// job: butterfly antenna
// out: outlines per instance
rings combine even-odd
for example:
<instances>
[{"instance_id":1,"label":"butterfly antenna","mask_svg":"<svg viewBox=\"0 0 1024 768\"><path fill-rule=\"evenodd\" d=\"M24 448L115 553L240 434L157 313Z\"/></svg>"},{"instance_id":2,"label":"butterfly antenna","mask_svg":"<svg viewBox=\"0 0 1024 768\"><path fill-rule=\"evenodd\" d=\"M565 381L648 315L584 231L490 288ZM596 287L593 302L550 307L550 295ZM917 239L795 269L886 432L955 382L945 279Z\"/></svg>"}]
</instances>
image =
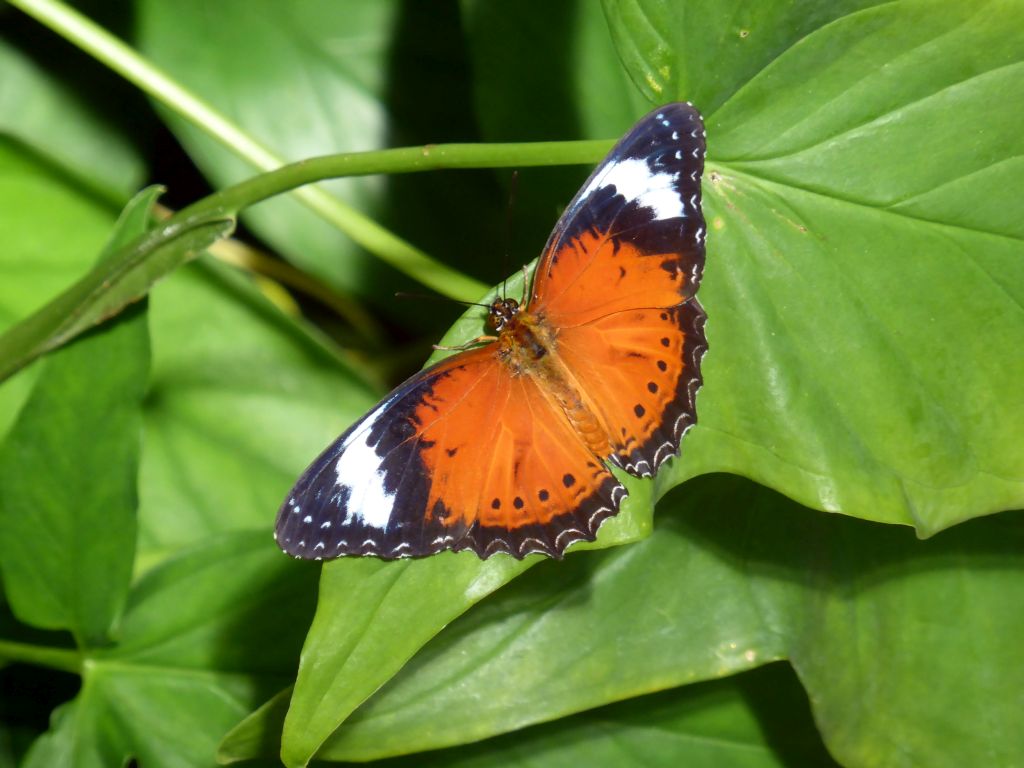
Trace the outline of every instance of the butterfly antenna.
<instances>
[{"instance_id":1,"label":"butterfly antenna","mask_svg":"<svg viewBox=\"0 0 1024 768\"><path fill-rule=\"evenodd\" d=\"M506 208L503 236L503 255L502 272L503 276L502 298L507 297L507 276L509 272L511 260L510 255L510 248L514 211L518 191L519 171L514 170L511 175L508 200Z\"/></svg>"},{"instance_id":2,"label":"butterfly antenna","mask_svg":"<svg viewBox=\"0 0 1024 768\"><path fill-rule=\"evenodd\" d=\"M405 299L422 299L460 304L464 306L474 306L489 309L489 305L481 303L465 301L439 295L426 293L401 291L394 294L396 298Z\"/></svg>"}]
</instances>

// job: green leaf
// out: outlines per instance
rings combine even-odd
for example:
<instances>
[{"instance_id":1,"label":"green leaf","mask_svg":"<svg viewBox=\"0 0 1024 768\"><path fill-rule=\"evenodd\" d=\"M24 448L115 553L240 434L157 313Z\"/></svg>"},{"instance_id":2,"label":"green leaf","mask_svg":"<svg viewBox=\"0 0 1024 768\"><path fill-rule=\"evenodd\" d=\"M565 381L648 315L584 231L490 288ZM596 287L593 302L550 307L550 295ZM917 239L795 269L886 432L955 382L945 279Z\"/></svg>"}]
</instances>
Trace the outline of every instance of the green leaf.
<instances>
[{"instance_id":1,"label":"green leaf","mask_svg":"<svg viewBox=\"0 0 1024 768\"><path fill-rule=\"evenodd\" d=\"M117 214L86 196L65 177L22 149L19 144L0 139L0 208L9 214L0 217L0 241L5 245L0 251L0 330L37 308L87 269L109 235ZM27 398L37 371L30 368L0 386L0 437L6 433ZM62 227L52 226L55 218L61 221Z\"/></svg>"},{"instance_id":2,"label":"green leaf","mask_svg":"<svg viewBox=\"0 0 1024 768\"><path fill-rule=\"evenodd\" d=\"M50 719L51 730L36 739L20 764L25 768L45 768L56 765L72 765L74 761L74 723L78 709L77 703L71 702L54 709ZM79 763L87 765L96 764L92 761L86 762L87 758L79 757Z\"/></svg>"},{"instance_id":3,"label":"green leaf","mask_svg":"<svg viewBox=\"0 0 1024 768\"><path fill-rule=\"evenodd\" d=\"M28 766L63 765L104 767L123 764L131 757L148 766L212 765L217 742L224 733L257 703L286 682L293 673L300 644L312 610L315 581L313 571L281 555L266 532L226 534L152 570L134 587L122 624L120 645L95 654L84 670L82 690L74 701L57 712L50 732L35 744L26 762ZM66 756L54 763L54 755Z\"/></svg>"},{"instance_id":4,"label":"green leaf","mask_svg":"<svg viewBox=\"0 0 1024 768\"><path fill-rule=\"evenodd\" d=\"M886 755L898 765L963 765L980 753L1005 762L1024 747L1015 724L1018 692L1024 683L1024 654L1014 640L1024 628L1021 547L1024 537L1021 515L976 520L922 543L908 531L835 516L814 515L778 495L737 478L718 476L695 480L663 502L654 535L637 545L579 555L537 567L452 624L343 724L317 755L328 760L363 760L463 743L652 691L727 675L781 658L790 658L808 689L817 722L831 751L845 764L877 764ZM926 692L943 680L942 694Z\"/></svg>"},{"instance_id":5,"label":"green leaf","mask_svg":"<svg viewBox=\"0 0 1024 768\"><path fill-rule=\"evenodd\" d=\"M24 622L43 628L69 628L81 645L102 644L124 601L130 580L135 543L136 478L141 424L141 403L148 376L149 342L144 311L134 311L52 356L0 450L0 565L8 598L16 615ZM160 191L154 188L139 194L126 208L100 261L145 230L153 202Z\"/></svg>"},{"instance_id":6,"label":"green leaf","mask_svg":"<svg viewBox=\"0 0 1024 768\"><path fill-rule=\"evenodd\" d=\"M288 709L292 688L290 687L279 692L240 722L226 734L218 748L217 754L218 762L224 764L261 757L278 759L281 751L281 734Z\"/></svg>"},{"instance_id":7,"label":"green leaf","mask_svg":"<svg viewBox=\"0 0 1024 768\"><path fill-rule=\"evenodd\" d=\"M222 111L249 134L287 160L298 160L316 155L381 148L386 133L385 109L380 99L386 85L388 31L396 21L397 2L339 4L328 1L281 3L268 0L219 3L212 24L209 5L199 0L145 0L138 4L140 45L145 54L187 88ZM343 289L366 288L365 276L374 272L373 262L350 239L295 200L284 196L243 214L244 222L295 264ZM174 114L164 117L192 158L218 188L251 176L252 168L197 127ZM347 202L371 209L380 199L380 181L366 178L325 182L323 186Z\"/></svg>"},{"instance_id":8,"label":"green leaf","mask_svg":"<svg viewBox=\"0 0 1024 768\"><path fill-rule=\"evenodd\" d=\"M183 221L171 221L124 245L36 313L23 320L0 336L0 379L10 375L41 355L60 346L121 311L128 305L144 297L153 284L172 270L194 257L212 243L230 234L234 227L234 217L212 216Z\"/></svg>"},{"instance_id":9,"label":"green leaf","mask_svg":"<svg viewBox=\"0 0 1024 768\"><path fill-rule=\"evenodd\" d=\"M153 370L145 410L145 439L140 476L140 545L148 555L195 542L212 533L239 528L270 530L276 509L304 467L329 443L372 404L380 390L367 384L367 374L279 311L242 276L206 258L179 271L153 289L150 302L150 321L153 344Z\"/></svg>"},{"instance_id":10,"label":"green leaf","mask_svg":"<svg viewBox=\"0 0 1024 768\"><path fill-rule=\"evenodd\" d=\"M542 559L534 556L521 561L497 557L483 563L471 554L444 553L431 558L387 563L371 558L343 559L327 564L323 569L316 616L303 650L302 663L284 729L281 758L288 765L305 765L339 724L382 683L398 671L418 649L450 620Z\"/></svg>"},{"instance_id":11,"label":"green leaf","mask_svg":"<svg viewBox=\"0 0 1024 768\"><path fill-rule=\"evenodd\" d=\"M708 174L709 265L701 296L711 317L700 425L686 441L683 459L657 480L662 491L692 475L724 469L752 475L814 505L866 517L916 523L925 534L962 519L1013 505L1021 496L1019 453L1007 439L1022 399L1011 386L1021 372L993 352L1021 333L1020 314L1007 313L994 340L977 341L959 284L941 282L965 249L943 228L846 199L756 176L753 162L721 160ZM693 659L681 668L675 656L650 648L630 649L649 669L639 677L633 669L604 680L616 658L583 666L564 700L544 684L556 674L546 666L533 682L539 693L530 706L511 706L511 698L497 698L490 713L501 725L490 724L473 696L440 705L429 696L452 672L435 666L430 652L414 659L393 685L410 675L423 687L403 689L403 696L424 705L405 720L375 719L376 697L344 724L321 754L357 760L401 750L435 748L522 726L544 710L550 718L642 691L628 686L646 678L682 684L696 676L718 675L786 654L754 612L739 611L734 636L750 641L724 648L699 632L691 633ZM869 11L822 28L788 50L777 40L766 63L779 59L708 119L711 147L733 125L753 138L785 134L783 124L751 126L755 109L730 123L727 116L748 102L765 112L766 95L784 87L796 95L798 79L822 80L822 101L834 92L823 87L831 77L843 83L841 67L823 65L870 36L872 14L894 14L875 46L916 49L922 38L933 39L946 60L969 57L969 48L918 28L919 8ZM326 678L300 674L285 740L285 759L298 763L308 759L320 738L371 685L363 671L333 683L346 694L332 697ZM328 657L334 665L349 652L325 621L314 626L306 662L312 671ZM966 354L977 369L976 387L960 398L944 378ZM1020 274L1022 261L1016 242L1002 242L1001 274ZM982 294L970 311L985 314L984 302L1002 298L981 272L972 287ZM846 64L862 83L888 74L853 55ZM320 609L356 622L372 611L368 604L352 608L339 602ZM1008 123L997 123L985 151L1020 139ZM896 148L911 141L885 121L878 121L879 141ZM852 164L827 143L837 180L848 176ZM954 346L926 317L953 320ZM894 261L893 253L939 253L940 259ZM922 162L905 160L893 177L921 173ZM427 590L438 597L438 626L459 612L442 610L444 592ZM366 730L365 741L355 741L363 716L382 725ZM821 109L831 123L863 115ZM958 141L957 124L941 125L943 140ZM453 330L446 343L476 335L465 326ZM492 635L469 658L480 657L499 642ZM644 616L626 612L624 627L643 626ZM438 725L430 711L460 712L466 710ZM1003 426L981 416L985 409L1004 414ZM969 397L976 402L961 419L950 421ZM964 474L996 463L996 472L981 470L965 483ZM744 591L744 581L737 575L728 593ZM621 566L608 563L596 572L616 574ZM565 648L564 634L549 641L550 648ZM492 678L479 689L501 690L501 683ZM671 602L679 587L673 583L661 600ZM571 661L553 652L558 671ZM981 382L998 382L996 392L982 391ZM929 160L927 173L949 166ZM307 745L298 749L300 722ZM907 104L920 100L910 87ZM394 668L378 665L383 678ZM722 583L709 571L710 585ZM793 110L807 109L792 98ZM865 156L858 167L872 167Z\"/></svg>"},{"instance_id":12,"label":"green leaf","mask_svg":"<svg viewBox=\"0 0 1024 768\"><path fill-rule=\"evenodd\" d=\"M638 765L739 766L833 765L814 729L806 696L788 665L776 664L719 681L707 682L641 697L469 745L417 755L409 759L382 761L379 765L508 766ZM274 699L231 733L223 743L218 757L226 762L276 754L269 742L284 717L280 696Z\"/></svg>"},{"instance_id":13,"label":"green leaf","mask_svg":"<svg viewBox=\"0 0 1024 768\"><path fill-rule=\"evenodd\" d=\"M349 760L373 759L403 751L419 751L476 740L613 701L699 680L728 675L784 656L784 647L744 598L747 580L741 569L722 568L718 554L689 544L669 527L676 520L660 516L653 536L637 545L570 557L561 563L546 562L449 627L409 663L402 672L342 725L319 756ZM430 707L446 713L444 719L419 720Z\"/></svg>"},{"instance_id":14,"label":"green leaf","mask_svg":"<svg viewBox=\"0 0 1024 768\"><path fill-rule=\"evenodd\" d=\"M1019 4L907 2L881 6L843 16L779 49L748 83L719 86L732 96L706 113L709 153L704 200L709 229L707 270L700 296L709 316L704 389L698 399L700 421L684 447L684 458L658 483L664 488L701 473L725 470L752 477L812 507L885 522L910 524L926 537L959 521L1024 504L1024 447L1017 428L1024 416L1024 356L1006 353L1024 347L1024 202L1016 158L1024 149L1017 104L1024 96L1024 10ZM634 79L660 67L659 48L644 42L651 29L698 40L702 25L721 30L729 12L719 7L694 15L652 3L660 12L616 29L616 39L649 63L634 62ZM670 66L665 97L692 94L687 77L701 74ZM710 37L724 51L737 43L731 38ZM715 78L742 76L727 65ZM752 24L749 39L771 32Z\"/></svg>"},{"instance_id":15,"label":"green leaf","mask_svg":"<svg viewBox=\"0 0 1024 768\"><path fill-rule=\"evenodd\" d=\"M883 4L883 0L849 0L746 3L741 0L726 0L709 4L681 3L670 0L602 0L610 31L620 58L635 86L654 105L678 99L691 100L708 116L731 99L742 99L746 83L757 76L776 59L807 36L837 20L863 9ZM801 89L798 96L806 99L808 92Z\"/></svg>"},{"instance_id":16,"label":"green leaf","mask_svg":"<svg viewBox=\"0 0 1024 768\"><path fill-rule=\"evenodd\" d=\"M143 160L111 115L101 113L91 98L95 89L106 87L98 78L88 80L88 93L84 92L82 79L73 85L66 78L43 68L29 55L10 40L0 35L0 69L4 74L3 86L0 90L0 136L75 180L104 202L120 206L143 180ZM16 28L7 34L16 39Z\"/></svg>"},{"instance_id":17,"label":"green leaf","mask_svg":"<svg viewBox=\"0 0 1024 768\"><path fill-rule=\"evenodd\" d=\"M828 517L814 517L810 525L782 498L757 490L750 495L763 499L747 517L750 533L747 554L758 604L768 624L785 632L789 656L809 693L818 726L833 755L844 765L966 765L983 756L993 764L1011 764L1024 749L1024 735L1017 726L1015 712L1024 680L1024 652L1014 640L1024 628L1024 516L1019 512L970 521L922 543L903 530ZM682 508L720 546L726 546L720 527L688 502Z\"/></svg>"}]
</instances>

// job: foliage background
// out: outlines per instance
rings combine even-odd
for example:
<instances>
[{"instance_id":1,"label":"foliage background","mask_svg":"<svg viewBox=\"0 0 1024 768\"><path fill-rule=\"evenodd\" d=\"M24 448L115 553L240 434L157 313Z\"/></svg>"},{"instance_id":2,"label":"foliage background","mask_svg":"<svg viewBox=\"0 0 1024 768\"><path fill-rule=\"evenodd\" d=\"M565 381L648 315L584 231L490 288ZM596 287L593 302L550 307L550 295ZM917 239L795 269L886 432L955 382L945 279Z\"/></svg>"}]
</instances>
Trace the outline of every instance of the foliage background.
<instances>
[{"instance_id":1,"label":"foliage background","mask_svg":"<svg viewBox=\"0 0 1024 768\"><path fill-rule=\"evenodd\" d=\"M389 236L308 196L282 196L243 211L239 240L174 271L128 312L5 381L0 392L0 561L5 600L0 618L0 765L195 765L248 758L299 766L310 759L489 764L1015 765L1024 752L1018 714L1024 704L1024 519L1016 512L1024 495L1024 245L1024 191L1021 187L1024 8L1019 1L722 3L655 0L541 3L138 0L77 6L235 124L241 136L284 158L427 143L613 139L655 103L689 98L707 117L709 153L704 189L710 233L702 300L711 319L699 424L657 483L632 483L629 506L592 547L557 563L444 555L418 562L343 561L319 567L288 561L268 535L280 499L307 461L393 383L417 367L459 311L391 298L417 285ZM255 154L170 96L146 96L22 11L43 17L54 3L24 0L0 8L0 324L10 328L146 229L158 182L173 210L254 173ZM533 258L588 167L564 166L573 146L494 151L481 165L523 166L511 235L504 235L508 171L455 170L330 181L322 188L437 260L432 285L462 298ZM299 276L265 264L255 246L302 270ZM451 341L476 335L478 315L453 326ZM313 278L315 296L281 287Z\"/></svg>"}]
</instances>

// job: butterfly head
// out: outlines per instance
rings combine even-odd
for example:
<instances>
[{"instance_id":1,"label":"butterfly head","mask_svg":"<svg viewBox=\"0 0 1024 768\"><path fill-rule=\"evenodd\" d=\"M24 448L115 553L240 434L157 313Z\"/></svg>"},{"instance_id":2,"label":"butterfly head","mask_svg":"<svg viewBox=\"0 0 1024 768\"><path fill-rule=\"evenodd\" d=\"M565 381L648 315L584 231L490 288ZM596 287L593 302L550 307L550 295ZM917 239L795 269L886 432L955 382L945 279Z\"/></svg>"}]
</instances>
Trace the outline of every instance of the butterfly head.
<instances>
[{"instance_id":1,"label":"butterfly head","mask_svg":"<svg viewBox=\"0 0 1024 768\"><path fill-rule=\"evenodd\" d=\"M509 298L498 298L490 305L489 310L488 323L494 331L500 333L510 326L513 320L519 313L521 308L520 304L517 300Z\"/></svg>"}]
</instances>

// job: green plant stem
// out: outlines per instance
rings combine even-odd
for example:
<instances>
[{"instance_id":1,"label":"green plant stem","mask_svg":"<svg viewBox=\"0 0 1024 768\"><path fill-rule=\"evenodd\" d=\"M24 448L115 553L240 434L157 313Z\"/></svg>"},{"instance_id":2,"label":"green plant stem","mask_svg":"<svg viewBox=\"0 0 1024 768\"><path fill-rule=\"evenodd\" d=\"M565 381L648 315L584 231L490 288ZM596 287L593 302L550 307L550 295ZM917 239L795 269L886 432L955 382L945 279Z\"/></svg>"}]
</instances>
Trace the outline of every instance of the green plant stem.
<instances>
[{"instance_id":1,"label":"green plant stem","mask_svg":"<svg viewBox=\"0 0 1024 768\"><path fill-rule=\"evenodd\" d=\"M320 188L306 185L329 178L384 173L399 173L437 169L551 165L596 162L610 146L610 141L555 142L531 144L439 145L325 156L282 165L281 160L204 102L187 91L113 35L58 0L8 0L218 140L241 157L266 172L215 193L191 205L103 261L56 299L0 336L0 382L42 354L70 340L83 329L76 327L62 336L53 331L66 326L65 316L89 317L89 308L102 302L106 291L132 270L138 269L167 242L186 233L209 229L217 238L230 232L232 220L246 207L288 191L367 250L439 294L463 301L474 301L486 292L487 286L433 259ZM183 261L173 260L149 270L147 287ZM103 317L107 317L124 307L120 305L103 304Z\"/></svg>"},{"instance_id":2,"label":"green plant stem","mask_svg":"<svg viewBox=\"0 0 1024 768\"><path fill-rule=\"evenodd\" d=\"M101 302L105 295L130 269L137 269L149 254L158 253L161 247L183 234L204 228L228 234L231 226L225 226L245 207L305 184L336 176L418 171L446 168L479 168L592 162L609 149L609 141L582 141L527 144L441 145L326 156L293 163L249 179L215 193L183 209L97 264L92 270L41 309L0 335L0 383L44 353L68 341L83 329L54 337L55 330L65 327L68 316L86 316L90 305ZM486 292L487 286L446 268L432 267L400 253L395 253L395 265L443 295L466 301L476 300ZM150 276L148 286L180 264L180 260L160 265ZM105 306L104 319L124 307ZM366 236L382 233L384 237L393 237L379 226Z\"/></svg>"},{"instance_id":3,"label":"green plant stem","mask_svg":"<svg viewBox=\"0 0 1024 768\"><path fill-rule=\"evenodd\" d=\"M144 92L175 112L199 126L233 152L249 162L258 169L265 170L282 165L280 159L207 103L184 88L122 41L84 15L58 0L8 0L11 4L37 20L108 67Z\"/></svg>"},{"instance_id":4,"label":"green plant stem","mask_svg":"<svg viewBox=\"0 0 1024 768\"><path fill-rule=\"evenodd\" d=\"M543 142L528 144L443 144L316 157L289 164L223 189L184 208L169 221L234 216L246 207L280 194L323 179L386 173L392 174L444 169L512 167L594 163L607 152L613 142L606 140L567 142ZM485 293L488 286L428 259L421 258L418 251L405 248L401 240L371 220L344 206L325 205L318 212L369 250L377 254L394 267L444 296L463 301L474 301Z\"/></svg>"},{"instance_id":5,"label":"green plant stem","mask_svg":"<svg viewBox=\"0 0 1024 768\"><path fill-rule=\"evenodd\" d=\"M192 123L259 170L267 171L280 167L283 160L249 136L238 126L201 99L191 93L130 47L88 18L58 0L10 0L12 4L107 66L156 100ZM481 284L435 260L322 189L306 188L295 192L296 197L308 207L347 234L357 243L378 257L434 289L459 298L481 294Z\"/></svg>"},{"instance_id":6,"label":"green plant stem","mask_svg":"<svg viewBox=\"0 0 1024 768\"><path fill-rule=\"evenodd\" d=\"M256 168L265 171L279 170L293 182L279 186L261 176L225 191L220 199L232 213L251 203L250 192L265 189L258 199L291 190L308 207L347 234L357 243L391 265L441 294L460 300L473 300L485 292L485 286L437 261L322 189L315 187L297 188L309 181L338 176L445 167L490 167L506 164L492 159L478 165L472 161L460 164L451 155L480 153L481 158L492 151L501 156L503 149L425 147L414 150L394 150L386 162L370 170L356 170L358 155L340 155L312 160L282 167L282 160L205 102L184 88L126 44L89 19L58 0L8 0L14 5L106 65L153 98L199 127ZM600 151L585 149L573 157L559 157L554 164L593 161ZM528 165L532 163L519 156L507 164ZM607 142L596 142L593 146L606 147ZM413 166L399 167L411 161Z\"/></svg>"},{"instance_id":7,"label":"green plant stem","mask_svg":"<svg viewBox=\"0 0 1024 768\"><path fill-rule=\"evenodd\" d=\"M611 142L606 140L591 141L477 145L461 144L446 144L324 156L296 162L249 179L220 191L183 209L180 216L233 215L252 204L312 182L337 177L461 168L484 168L593 163L609 149ZM320 214L365 247L399 270L441 294L460 301L474 301L486 292L488 286L421 256L419 252L405 247L402 241L373 221L346 207L325 205L317 208ZM313 206L321 206L318 199Z\"/></svg>"},{"instance_id":8,"label":"green plant stem","mask_svg":"<svg viewBox=\"0 0 1024 768\"><path fill-rule=\"evenodd\" d=\"M315 157L289 164L223 189L181 210L177 217L235 215L243 208L306 184L331 178L380 174L396 174L431 170L563 165L593 163L604 155L613 143L609 140L583 140L585 141L490 144L442 144Z\"/></svg>"},{"instance_id":9,"label":"green plant stem","mask_svg":"<svg viewBox=\"0 0 1024 768\"><path fill-rule=\"evenodd\" d=\"M73 649L66 649L35 645L5 640L0 640L0 659L11 662L26 663L78 674L82 670L83 659L80 653Z\"/></svg>"}]
</instances>

